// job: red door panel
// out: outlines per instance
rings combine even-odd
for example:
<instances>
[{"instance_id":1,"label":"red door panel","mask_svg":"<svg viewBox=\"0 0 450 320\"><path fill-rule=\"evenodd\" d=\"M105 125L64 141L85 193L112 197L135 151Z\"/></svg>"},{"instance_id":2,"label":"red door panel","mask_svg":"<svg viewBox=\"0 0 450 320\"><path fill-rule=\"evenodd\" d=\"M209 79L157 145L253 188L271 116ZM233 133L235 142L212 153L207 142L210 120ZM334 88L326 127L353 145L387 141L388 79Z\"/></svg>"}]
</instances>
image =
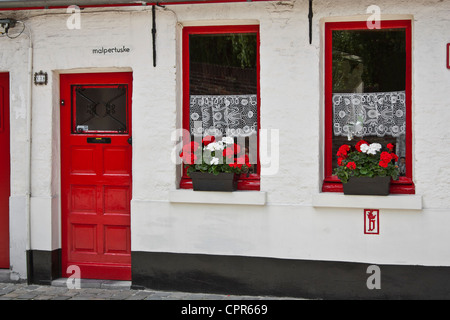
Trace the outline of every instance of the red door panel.
<instances>
[{"instance_id":1,"label":"red door panel","mask_svg":"<svg viewBox=\"0 0 450 320\"><path fill-rule=\"evenodd\" d=\"M1 149L0 158L0 268L10 268L9 253L9 207L10 185L10 140L9 117L9 73L0 73L0 151Z\"/></svg>"},{"instance_id":2,"label":"red door panel","mask_svg":"<svg viewBox=\"0 0 450 320\"><path fill-rule=\"evenodd\" d=\"M131 145L129 141L131 137L131 107L132 73L107 73L103 74L83 74L61 75L61 131L62 227L62 270L64 275L69 265L79 265L82 278L125 280L131 280L131 238L130 229L131 171Z\"/></svg>"}]
</instances>

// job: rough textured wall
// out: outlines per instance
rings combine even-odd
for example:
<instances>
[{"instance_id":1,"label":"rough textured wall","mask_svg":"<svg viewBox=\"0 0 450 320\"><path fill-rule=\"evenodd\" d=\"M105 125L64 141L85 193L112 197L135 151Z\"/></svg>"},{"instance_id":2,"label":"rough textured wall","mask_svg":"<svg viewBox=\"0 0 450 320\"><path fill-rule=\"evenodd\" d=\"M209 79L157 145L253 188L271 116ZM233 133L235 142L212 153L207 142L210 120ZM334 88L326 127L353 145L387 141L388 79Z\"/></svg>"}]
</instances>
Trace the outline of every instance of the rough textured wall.
<instances>
[{"instance_id":1,"label":"rough textured wall","mask_svg":"<svg viewBox=\"0 0 450 320\"><path fill-rule=\"evenodd\" d=\"M61 195L59 188L59 128L58 116L59 73L75 72L133 71L133 165L132 250L229 254L314 259L450 265L450 261L445 255L445 244L449 239L444 227L448 222L450 184L446 178L449 168L449 151L445 144L450 132L445 120L450 118L446 88L450 75L445 63L446 44L449 40L444 32L450 23L450 3L443 1L377 1L383 17L413 15L413 136L414 178L417 194L423 196L424 211L396 210L382 210L382 234L371 238L362 234L362 209L336 208L316 208L312 206L313 197L320 192L323 154L323 84L323 23L330 20L367 19L366 9L373 1L318 1L314 2L313 43L309 45L308 36L307 1L248 3L202 5L179 5L157 10L157 67L152 66L151 29L151 13L148 8L121 9L120 13L110 9L87 10L81 14L81 30L69 30L66 26L68 15L63 11L10 13L16 18L23 19L32 32L34 47L34 71L44 70L49 73L49 84L44 87L33 86L32 213L32 249L52 250L60 246L58 199ZM177 171L171 160L174 143L170 138L174 130L181 127L181 30L183 25L244 24L260 24L260 48L261 128L279 130L280 144L280 162L277 174L261 177L261 190L267 193L267 204L263 206L176 204L169 202L169 191L176 189ZM12 81L11 96L12 224L13 243L22 248L27 237L25 204L26 182L26 124L28 40L22 36L14 40L0 37L0 71L10 71ZM93 53L94 49L128 46L130 53L104 54Z\"/></svg>"}]
</instances>

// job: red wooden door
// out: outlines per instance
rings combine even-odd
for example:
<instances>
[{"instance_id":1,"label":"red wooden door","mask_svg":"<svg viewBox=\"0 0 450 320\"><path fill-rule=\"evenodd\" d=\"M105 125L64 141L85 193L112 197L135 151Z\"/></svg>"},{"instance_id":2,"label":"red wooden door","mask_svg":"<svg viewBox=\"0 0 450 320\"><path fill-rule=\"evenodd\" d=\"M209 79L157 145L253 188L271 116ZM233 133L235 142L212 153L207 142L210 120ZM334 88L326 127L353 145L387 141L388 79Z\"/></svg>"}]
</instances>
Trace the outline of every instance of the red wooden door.
<instances>
[{"instance_id":1,"label":"red wooden door","mask_svg":"<svg viewBox=\"0 0 450 320\"><path fill-rule=\"evenodd\" d=\"M10 185L10 140L9 117L9 73L0 73L0 148L1 152L0 161L0 268L10 268L9 253L9 207Z\"/></svg>"},{"instance_id":2,"label":"red wooden door","mask_svg":"<svg viewBox=\"0 0 450 320\"><path fill-rule=\"evenodd\" d=\"M60 81L61 109L61 147L62 229L62 273L68 277L73 273L67 273L67 267L74 265L80 267L80 278L123 280L131 280L130 208L132 172L131 167L131 111L132 73L104 73L102 74L81 74L61 75Z\"/></svg>"}]
</instances>

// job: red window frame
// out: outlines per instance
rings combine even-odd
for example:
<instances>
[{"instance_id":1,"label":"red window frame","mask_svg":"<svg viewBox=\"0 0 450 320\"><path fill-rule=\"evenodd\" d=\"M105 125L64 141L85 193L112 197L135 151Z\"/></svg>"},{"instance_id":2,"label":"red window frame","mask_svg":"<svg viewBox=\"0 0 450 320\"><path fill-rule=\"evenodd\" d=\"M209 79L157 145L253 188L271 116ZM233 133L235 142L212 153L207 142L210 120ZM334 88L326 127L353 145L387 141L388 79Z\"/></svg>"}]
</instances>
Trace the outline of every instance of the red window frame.
<instances>
[{"instance_id":1,"label":"red window frame","mask_svg":"<svg viewBox=\"0 0 450 320\"><path fill-rule=\"evenodd\" d=\"M324 155L324 179L322 189L323 192L343 192L343 188L342 184L338 178L332 174L332 140L333 134L332 117L333 113L332 98L332 32L335 30L365 30L369 29L366 21L357 21L355 22L335 22L325 23L325 115L324 128L325 137L324 146L325 150ZM412 37L410 20L393 20L391 21L381 21L380 28L383 29L395 29L393 28L405 29L406 61L406 81L405 85L406 105L406 151L405 156L406 160L406 175L395 181L391 181L390 192L394 194L415 194L415 187L413 182L412 167L412 60L411 53L412 49L411 42Z\"/></svg>"},{"instance_id":2,"label":"red window frame","mask_svg":"<svg viewBox=\"0 0 450 320\"><path fill-rule=\"evenodd\" d=\"M205 26L183 27L182 46L183 54L182 58L183 70L183 112L182 121L183 129L189 131L190 127L189 118L190 101L189 74L189 63L190 59L189 54L189 36L193 34L218 34L241 33L256 33L257 39L257 52L256 56L257 62L257 96L258 124L257 147L257 169L255 174L249 174L248 178L244 173L238 178L238 190L260 190L260 167L259 142L260 120L260 48L259 25L233 25L231 26ZM192 189L192 180L187 175L184 167L180 185L180 189Z\"/></svg>"}]
</instances>

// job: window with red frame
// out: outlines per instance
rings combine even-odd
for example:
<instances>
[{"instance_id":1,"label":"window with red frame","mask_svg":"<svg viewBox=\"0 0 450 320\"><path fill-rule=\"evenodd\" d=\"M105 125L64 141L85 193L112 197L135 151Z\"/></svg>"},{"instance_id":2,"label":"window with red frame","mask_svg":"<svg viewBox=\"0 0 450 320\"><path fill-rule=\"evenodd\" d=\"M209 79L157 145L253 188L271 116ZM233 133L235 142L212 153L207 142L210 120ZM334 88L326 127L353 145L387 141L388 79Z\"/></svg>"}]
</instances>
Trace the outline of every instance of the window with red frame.
<instances>
[{"instance_id":1,"label":"window with red frame","mask_svg":"<svg viewBox=\"0 0 450 320\"><path fill-rule=\"evenodd\" d=\"M259 141L259 110L260 106L259 93L259 26L251 26L229 26L187 27L183 28L183 128L188 132L190 141L210 135L216 136L216 140L222 137L231 137L240 144L245 143L244 150L251 150L252 165L249 173L240 175L238 182L238 190L260 190ZM180 187L187 189L192 188L192 182L184 169Z\"/></svg>"},{"instance_id":2,"label":"window with red frame","mask_svg":"<svg viewBox=\"0 0 450 320\"><path fill-rule=\"evenodd\" d=\"M371 143L377 142L385 146L391 142L395 147L394 151L399 157L398 165L402 172L399 179L391 182L391 193L415 193L412 177L412 141L411 118L411 20L382 21L379 28L369 29L366 22L334 22L325 24L325 174L322 192L342 192L342 182L332 173L337 164L337 150L343 144L355 145L361 139Z\"/></svg>"}]
</instances>

